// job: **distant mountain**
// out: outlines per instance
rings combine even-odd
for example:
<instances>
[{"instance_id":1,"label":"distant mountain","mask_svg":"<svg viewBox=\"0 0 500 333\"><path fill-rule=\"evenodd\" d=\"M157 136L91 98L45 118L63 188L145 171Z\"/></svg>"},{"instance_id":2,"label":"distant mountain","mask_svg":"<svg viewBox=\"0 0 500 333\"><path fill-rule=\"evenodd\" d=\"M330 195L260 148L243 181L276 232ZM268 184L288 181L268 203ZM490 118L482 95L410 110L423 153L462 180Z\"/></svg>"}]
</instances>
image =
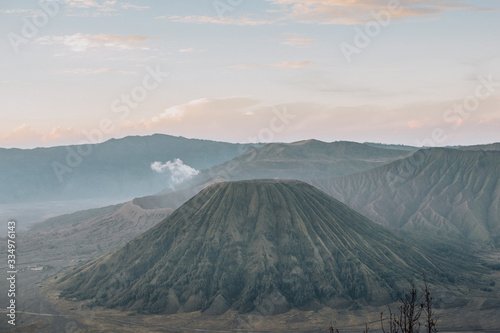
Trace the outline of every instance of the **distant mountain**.
<instances>
[{"instance_id":1,"label":"distant mountain","mask_svg":"<svg viewBox=\"0 0 500 333\"><path fill-rule=\"evenodd\" d=\"M500 151L500 142L498 143L486 144L480 145L466 146L462 146L457 149L464 150L480 150L489 151L491 150Z\"/></svg>"},{"instance_id":2,"label":"distant mountain","mask_svg":"<svg viewBox=\"0 0 500 333\"><path fill-rule=\"evenodd\" d=\"M412 151L380 148L364 144L343 141L328 143L316 140L309 140L292 143L273 143L260 147L252 147L243 154L232 160L202 172L191 180L189 184L203 183L214 177L221 177L227 180L244 180L268 178L273 179L292 179L303 180L315 178L323 178L336 177L362 171L368 170L410 155Z\"/></svg>"},{"instance_id":3,"label":"distant mountain","mask_svg":"<svg viewBox=\"0 0 500 333\"><path fill-rule=\"evenodd\" d=\"M157 193L167 188L169 175L161 175L150 169L151 163L158 161L163 163L179 158L187 165L197 170L206 169L232 159L244 152L248 146L244 145L192 139L157 134L152 136L138 137L128 137L121 139L113 139L103 143L89 146L70 146L30 149L0 149L0 203L63 200L93 198L114 198L122 200Z\"/></svg>"},{"instance_id":4,"label":"distant mountain","mask_svg":"<svg viewBox=\"0 0 500 333\"><path fill-rule=\"evenodd\" d=\"M405 145L399 144L387 144L379 143L365 142L363 143L369 146L381 148L390 149L400 150L415 151L419 149L418 147Z\"/></svg>"},{"instance_id":5,"label":"distant mountain","mask_svg":"<svg viewBox=\"0 0 500 333\"><path fill-rule=\"evenodd\" d=\"M310 182L379 224L388 226L461 239L466 241L500 245L500 151L492 151L433 148L421 150L409 157L369 171L328 180L319 180Z\"/></svg>"},{"instance_id":6,"label":"distant mountain","mask_svg":"<svg viewBox=\"0 0 500 333\"><path fill-rule=\"evenodd\" d=\"M285 312L292 308L315 309L325 306L346 307L356 304L383 304L395 299L399 292L418 282L422 272L426 272L430 283L449 283L465 277L473 270L474 261L453 247L441 247L428 243L419 248L413 238L396 234L370 221L353 210L310 185L297 181L258 180L221 183L210 186L184 204L165 220L117 250L72 270L59 280L62 297L79 300L92 299L94 304L135 310L146 313L171 313L201 311L210 315L219 315L231 309L246 313L263 304L272 304L273 313Z\"/></svg>"}]
</instances>

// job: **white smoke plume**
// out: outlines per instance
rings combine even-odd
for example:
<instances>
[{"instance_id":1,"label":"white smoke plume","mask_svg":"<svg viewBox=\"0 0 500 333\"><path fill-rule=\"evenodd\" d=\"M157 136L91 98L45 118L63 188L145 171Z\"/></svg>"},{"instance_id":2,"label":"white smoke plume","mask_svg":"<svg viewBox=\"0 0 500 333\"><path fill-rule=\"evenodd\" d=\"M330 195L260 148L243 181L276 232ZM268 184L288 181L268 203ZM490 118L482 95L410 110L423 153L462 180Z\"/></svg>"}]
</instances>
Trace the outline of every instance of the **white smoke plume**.
<instances>
[{"instance_id":1,"label":"white smoke plume","mask_svg":"<svg viewBox=\"0 0 500 333\"><path fill-rule=\"evenodd\" d=\"M179 184L186 180L187 180L197 175L199 171L183 163L181 159L177 158L172 161L168 161L164 163L156 161L151 164L151 169L156 172L161 174L168 173L170 176L170 180L172 184Z\"/></svg>"}]
</instances>

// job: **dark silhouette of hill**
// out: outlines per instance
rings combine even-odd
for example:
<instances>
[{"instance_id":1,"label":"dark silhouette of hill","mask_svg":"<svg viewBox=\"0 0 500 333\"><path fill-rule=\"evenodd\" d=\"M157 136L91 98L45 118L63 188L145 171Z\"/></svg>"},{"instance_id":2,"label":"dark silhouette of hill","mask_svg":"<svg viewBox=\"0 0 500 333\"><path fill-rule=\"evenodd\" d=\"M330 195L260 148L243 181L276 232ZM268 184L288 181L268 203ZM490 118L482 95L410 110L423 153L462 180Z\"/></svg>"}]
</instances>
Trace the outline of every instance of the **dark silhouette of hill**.
<instances>
[{"instance_id":1,"label":"dark silhouette of hill","mask_svg":"<svg viewBox=\"0 0 500 333\"><path fill-rule=\"evenodd\" d=\"M413 231L423 232L465 241L499 245L500 227L500 151L466 150L433 148L418 151L412 156L369 171L328 180L319 180L310 182L381 225Z\"/></svg>"},{"instance_id":2,"label":"dark silhouette of hill","mask_svg":"<svg viewBox=\"0 0 500 333\"><path fill-rule=\"evenodd\" d=\"M247 146L243 145L191 139L157 134L143 137L137 136L111 140L90 146L66 146L47 148L25 149L0 149L0 203L81 199L90 198L115 198L122 200L158 193L168 187L167 180L151 169L151 163L158 161L163 163L179 158L186 164L198 170L206 169L232 159L244 152ZM89 155L81 156L75 154L86 153L90 151Z\"/></svg>"},{"instance_id":3,"label":"dark silhouette of hill","mask_svg":"<svg viewBox=\"0 0 500 333\"><path fill-rule=\"evenodd\" d=\"M419 243L416 239L389 231L312 186L298 181L255 180L214 184L199 193L156 226L115 251L72 270L60 279L61 296L75 300L93 299L93 304L135 310L146 313L169 313L202 311L207 314L218 315L230 309L247 312L264 303L273 303L273 313L284 312L292 308L311 309L326 306L347 307L354 304L384 304L396 299L398 294L416 282L424 271L431 283L449 283L464 278L473 270L471 258L452 246L439 246L432 242Z\"/></svg>"}]
</instances>

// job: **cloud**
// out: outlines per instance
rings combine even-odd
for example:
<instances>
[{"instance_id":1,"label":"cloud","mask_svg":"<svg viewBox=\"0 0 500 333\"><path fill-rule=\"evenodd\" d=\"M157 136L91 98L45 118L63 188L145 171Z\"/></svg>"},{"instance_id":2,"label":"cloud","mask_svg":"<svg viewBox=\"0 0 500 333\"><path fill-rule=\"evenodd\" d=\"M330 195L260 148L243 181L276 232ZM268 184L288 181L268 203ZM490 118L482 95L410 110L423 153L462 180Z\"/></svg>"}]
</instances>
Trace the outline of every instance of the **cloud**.
<instances>
[{"instance_id":1,"label":"cloud","mask_svg":"<svg viewBox=\"0 0 500 333\"><path fill-rule=\"evenodd\" d=\"M393 3L399 4L398 10L390 11L389 1L385 0L352 0L348 1L342 0L266 0L280 7L279 12L284 12L287 19L298 21L304 23L337 24L360 24L375 20L374 13L378 13L382 11L390 12L391 18L400 18L426 16L440 13L451 10L483 10L485 9L465 4L464 1L456 1L452 3L448 0L422 0L418 1L406 0L394 1Z\"/></svg>"},{"instance_id":2,"label":"cloud","mask_svg":"<svg viewBox=\"0 0 500 333\"><path fill-rule=\"evenodd\" d=\"M196 53L205 52L205 50L198 49L191 47L189 48L187 48L179 49L178 52L183 53Z\"/></svg>"},{"instance_id":3,"label":"cloud","mask_svg":"<svg viewBox=\"0 0 500 333\"><path fill-rule=\"evenodd\" d=\"M129 3L121 3L120 6L121 8L126 9L134 9L140 11L151 8L148 6L140 6Z\"/></svg>"},{"instance_id":4,"label":"cloud","mask_svg":"<svg viewBox=\"0 0 500 333\"><path fill-rule=\"evenodd\" d=\"M50 130L38 129L33 128L31 125L23 124L19 126L1 136L0 146L3 147L32 148L37 147L56 146L73 144L82 142L85 138L82 133L73 127L69 126L53 126Z\"/></svg>"},{"instance_id":5,"label":"cloud","mask_svg":"<svg viewBox=\"0 0 500 333\"><path fill-rule=\"evenodd\" d=\"M152 118L151 124L158 123L178 118L188 118L193 119L197 117L204 118L208 116L215 118L219 115L226 115L233 112L236 117L240 110L253 106L259 103L259 101L254 99L243 97L230 97L226 98L217 99L209 98L204 98L191 101L185 104L178 105L165 109L165 111L157 117Z\"/></svg>"},{"instance_id":6,"label":"cloud","mask_svg":"<svg viewBox=\"0 0 500 333\"><path fill-rule=\"evenodd\" d=\"M228 68L235 69L247 69L263 67L262 65L254 64L237 64L233 65L227 66Z\"/></svg>"},{"instance_id":7,"label":"cloud","mask_svg":"<svg viewBox=\"0 0 500 333\"><path fill-rule=\"evenodd\" d=\"M211 133L217 137L221 138L227 135L241 134L241 124L247 122L261 122L262 118L254 117L251 119L245 114L253 107L257 106L260 102L259 100L247 97L227 97L225 98L204 98L195 100L182 104L172 106L167 108L161 113L149 119L145 119L125 122L122 129L123 133L132 133L143 134L155 132L192 137L197 137L202 133ZM262 122L262 126L266 123Z\"/></svg>"},{"instance_id":8,"label":"cloud","mask_svg":"<svg viewBox=\"0 0 500 333\"><path fill-rule=\"evenodd\" d=\"M141 6L126 2L119 2L115 0L65 0L66 8L65 14L68 16L97 17L102 16L113 16L120 15L120 9L129 10L129 9L141 11L151 8L148 6Z\"/></svg>"},{"instance_id":9,"label":"cloud","mask_svg":"<svg viewBox=\"0 0 500 333\"><path fill-rule=\"evenodd\" d=\"M441 143L436 141L436 145L470 144L498 141L498 134L500 130L500 117L498 111L500 96L495 95L481 102L478 109L472 112L445 114L448 110L453 109L456 104L463 103L463 99L409 104L394 108L378 105L334 106L307 102L266 105L260 100L249 97L204 98L168 107L153 117L142 119L117 122L113 135L118 138L127 135L147 135L159 133L195 138L235 142L263 142L278 141L287 142L313 138L325 141L342 140L397 143L418 145L432 137L437 128L446 140ZM80 128L57 126L43 132L26 124L23 124L0 136L0 146L33 146L76 143L84 139L80 133ZM171 175L164 173L165 177Z\"/></svg>"},{"instance_id":10,"label":"cloud","mask_svg":"<svg viewBox=\"0 0 500 333\"><path fill-rule=\"evenodd\" d=\"M316 40L299 36L300 35L292 34L288 34L285 38L281 43L285 45L300 47L307 47L311 45L316 42Z\"/></svg>"},{"instance_id":11,"label":"cloud","mask_svg":"<svg viewBox=\"0 0 500 333\"><path fill-rule=\"evenodd\" d=\"M2 141L10 143L19 143L23 144L32 141L38 141L40 138L40 134L35 131L30 125L23 123L23 124L6 133L2 137Z\"/></svg>"},{"instance_id":12,"label":"cloud","mask_svg":"<svg viewBox=\"0 0 500 333\"><path fill-rule=\"evenodd\" d=\"M145 41L149 38L144 36L130 36L101 34L86 34L78 33L73 35L57 36L45 36L37 39L37 43L41 45L63 45L74 52L87 52L89 49L102 48L114 50L124 50L139 49L146 50L150 49L145 45Z\"/></svg>"},{"instance_id":13,"label":"cloud","mask_svg":"<svg viewBox=\"0 0 500 333\"><path fill-rule=\"evenodd\" d=\"M202 16L193 15L191 16L159 16L154 19L167 19L172 22L181 23L208 24L207 23L213 24L224 25L247 26L253 26L273 24L274 22L270 20L258 19L248 17L220 16L222 17Z\"/></svg>"},{"instance_id":14,"label":"cloud","mask_svg":"<svg viewBox=\"0 0 500 333\"><path fill-rule=\"evenodd\" d=\"M417 129L422 127L422 123L420 121L416 120L411 120L407 122L408 127L411 129Z\"/></svg>"},{"instance_id":15,"label":"cloud","mask_svg":"<svg viewBox=\"0 0 500 333\"><path fill-rule=\"evenodd\" d=\"M110 4L110 1L105 1L105 3L101 4L97 1L93 0L66 0L66 5L70 7L83 8L103 7ZM111 1L113 5L116 1Z\"/></svg>"},{"instance_id":16,"label":"cloud","mask_svg":"<svg viewBox=\"0 0 500 333\"><path fill-rule=\"evenodd\" d=\"M103 1L91 0L66 0L66 10L65 14L68 16L96 17L101 16L107 16L118 15L118 9L116 0L107 0Z\"/></svg>"},{"instance_id":17,"label":"cloud","mask_svg":"<svg viewBox=\"0 0 500 333\"><path fill-rule=\"evenodd\" d=\"M26 14L33 15L37 13L40 13L40 10L32 9L12 8L14 9L2 9L1 8L0 13L7 14Z\"/></svg>"},{"instance_id":18,"label":"cloud","mask_svg":"<svg viewBox=\"0 0 500 333\"><path fill-rule=\"evenodd\" d=\"M183 163L181 159L177 158L172 161L167 161L166 163L162 163L157 161L152 163L150 167L154 171L161 174L168 174L170 179L171 185L176 185L181 183L197 175L199 171Z\"/></svg>"},{"instance_id":19,"label":"cloud","mask_svg":"<svg viewBox=\"0 0 500 333\"><path fill-rule=\"evenodd\" d=\"M402 143L417 145L432 136L436 128L442 129L447 139L442 145L472 142L498 141L499 122L498 109L500 97L493 97L482 102L480 108L468 117L461 119L460 127L444 118L445 111L457 103L464 102L459 100L444 101L431 101L423 103L403 105L395 108L379 105L333 106L311 102L289 103L274 105L265 105L261 101L246 97L205 98L170 107L152 119L130 122L119 129L124 133L144 135L154 133L163 133L195 138L235 142L247 142L294 141L315 138L325 141L341 140Z\"/></svg>"},{"instance_id":20,"label":"cloud","mask_svg":"<svg viewBox=\"0 0 500 333\"><path fill-rule=\"evenodd\" d=\"M100 69L75 69L65 70L64 72L65 74L80 75L91 75L107 73L116 73L124 75L134 75L138 74L137 72L133 71L129 71L119 70L107 68L102 68Z\"/></svg>"},{"instance_id":21,"label":"cloud","mask_svg":"<svg viewBox=\"0 0 500 333\"><path fill-rule=\"evenodd\" d=\"M258 100L245 97L228 97L219 99L211 98L203 98L191 101L185 104L174 107L174 109L179 109L185 112L190 112L191 110L199 112L203 109L207 108L214 109L219 109L222 111L236 110L248 107L253 106L259 103ZM172 108L167 108L164 113L167 115Z\"/></svg>"},{"instance_id":22,"label":"cloud","mask_svg":"<svg viewBox=\"0 0 500 333\"><path fill-rule=\"evenodd\" d=\"M311 62L309 61L294 61L290 62L280 62L272 64L272 66L284 69L297 69L307 67L311 65Z\"/></svg>"},{"instance_id":23,"label":"cloud","mask_svg":"<svg viewBox=\"0 0 500 333\"><path fill-rule=\"evenodd\" d=\"M227 68L234 69L246 69L261 68L265 68L274 67L282 69L296 69L308 67L312 65L312 62L308 61L284 61L282 62L278 62L271 64L261 65L263 64L236 64L227 66Z\"/></svg>"},{"instance_id":24,"label":"cloud","mask_svg":"<svg viewBox=\"0 0 500 333\"><path fill-rule=\"evenodd\" d=\"M42 142L51 142L63 140L74 139L78 138L78 133L71 127L65 127L57 126L52 128L52 129L49 133L42 136L41 139Z\"/></svg>"},{"instance_id":25,"label":"cloud","mask_svg":"<svg viewBox=\"0 0 500 333\"><path fill-rule=\"evenodd\" d=\"M14 147L20 147L31 148L41 146L65 145L81 141L83 135L77 131L73 127L55 126L49 132L44 133L34 129L31 125L23 124L6 133L2 137L2 146L6 146L5 144L7 143Z\"/></svg>"}]
</instances>

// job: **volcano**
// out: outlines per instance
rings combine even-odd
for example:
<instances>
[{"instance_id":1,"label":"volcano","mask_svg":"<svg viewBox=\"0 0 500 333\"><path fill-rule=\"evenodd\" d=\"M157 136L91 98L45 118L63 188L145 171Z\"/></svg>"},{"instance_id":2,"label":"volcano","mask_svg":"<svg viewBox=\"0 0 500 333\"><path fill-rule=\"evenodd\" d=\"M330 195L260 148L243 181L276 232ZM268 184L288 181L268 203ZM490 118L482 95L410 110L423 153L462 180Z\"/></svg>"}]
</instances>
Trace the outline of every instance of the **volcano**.
<instances>
[{"instance_id":1,"label":"volcano","mask_svg":"<svg viewBox=\"0 0 500 333\"><path fill-rule=\"evenodd\" d=\"M420 247L415 239L389 230L373 222L316 188L300 181L255 180L213 184L188 201L162 222L117 250L74 269L60 279L61 296L68 299L91 300L96 305L137 311L143 313L159 313L168 314L201 311L209 315L220 315L231 309L245 314L266 303L273 313L281 313L293 308L302 309L317 309L323 307L348 307L354 305L378 305L394 301L401 292L418 282L424 272L431 283L445 281L457 266L428 246Z\"/></svg>"}]
</instances>

